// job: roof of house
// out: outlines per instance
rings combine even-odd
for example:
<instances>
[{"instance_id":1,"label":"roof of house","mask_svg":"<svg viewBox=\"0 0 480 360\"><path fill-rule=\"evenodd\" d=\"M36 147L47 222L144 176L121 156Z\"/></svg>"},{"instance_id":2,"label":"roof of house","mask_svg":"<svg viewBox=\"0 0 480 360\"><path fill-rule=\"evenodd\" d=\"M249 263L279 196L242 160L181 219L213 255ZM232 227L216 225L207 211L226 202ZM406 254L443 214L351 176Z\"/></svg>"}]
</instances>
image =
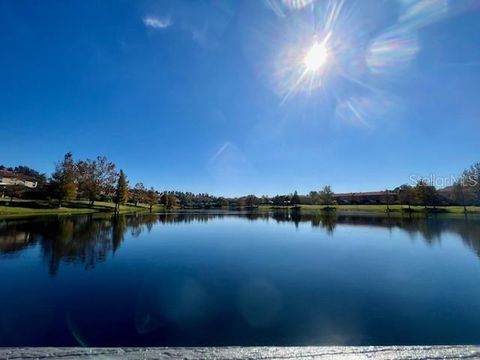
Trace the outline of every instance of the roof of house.
<instances>
[{"instance_id":1,"label":"roof of house","mask_svg":"<svg viewBox=\"0 0 480 360\"><path fill-rule=\"evenodd\" d=\"M7 178L12 178L21 180L26 181L35 181L33 178L22 174L7 170L4 170L0 169L0 177Z\"/></svg>"},{"instance_id":2,"label":"roof of house","mask_svg":"<svg viewBox=\"0 0 480 360\"><path fill-rule=\"evenodd\" d=\"M385 196L386 192L384 191L376 191L374 192L360 192L344 193L340 193L334 194L334 196L341 197L361 196ZM393 192L389 191L389 194L393 194Z\"/></svg>"}]
</instances>

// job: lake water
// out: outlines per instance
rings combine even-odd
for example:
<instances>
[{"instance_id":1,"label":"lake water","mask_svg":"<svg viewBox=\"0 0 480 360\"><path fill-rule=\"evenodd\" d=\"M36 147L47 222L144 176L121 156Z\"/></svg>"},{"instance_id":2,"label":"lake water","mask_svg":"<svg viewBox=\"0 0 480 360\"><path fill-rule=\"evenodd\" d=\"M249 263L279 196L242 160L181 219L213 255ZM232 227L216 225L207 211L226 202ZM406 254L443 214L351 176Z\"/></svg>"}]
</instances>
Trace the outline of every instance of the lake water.
<instances>
[{"instance_id":1,"label":"lake water","mask_svg":"<svg viewBox=\"0 0 480 360\"><path fill-rule=\"evenodd\" d=\"M0 346L37 345L102 346L315 345L464 344L480 343L480 223L478 219L435 217L418 219L377 217L361 215L307 215L279 213L261 214L196 213L131 216L95 216L57 217L0 221Z\"/></svg>"}]
</instances>

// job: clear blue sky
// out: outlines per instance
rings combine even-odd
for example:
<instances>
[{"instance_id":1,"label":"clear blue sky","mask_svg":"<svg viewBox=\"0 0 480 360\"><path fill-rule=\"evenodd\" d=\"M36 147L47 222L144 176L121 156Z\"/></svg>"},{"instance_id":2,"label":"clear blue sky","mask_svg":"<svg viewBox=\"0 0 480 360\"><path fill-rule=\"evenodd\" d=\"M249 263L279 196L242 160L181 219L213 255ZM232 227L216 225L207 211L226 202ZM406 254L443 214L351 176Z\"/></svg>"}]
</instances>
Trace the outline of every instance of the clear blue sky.
<instances>
[{"instance_id":1,"label":"clear blue sky","mask_svg":"<svg viewBox=\"0 0 480 360\"><path fill-rule=\"evenodd\" d=\"M408 182L410 174L449 176L480 160L480 3L476 0L388 0L326 1L291 0L213 1L48 1L0 0L0 163L9 166L23 164L48 173L68 150L78 159L104 154L126 171L131 183L142 180L147 186L226 195L287 193L297 189L302 194L330 183L335 191L364 191L382 189ZM302 76L305 55L315 41L325 44L327 56L319 71Z\"/></svg>"}]
</instances>

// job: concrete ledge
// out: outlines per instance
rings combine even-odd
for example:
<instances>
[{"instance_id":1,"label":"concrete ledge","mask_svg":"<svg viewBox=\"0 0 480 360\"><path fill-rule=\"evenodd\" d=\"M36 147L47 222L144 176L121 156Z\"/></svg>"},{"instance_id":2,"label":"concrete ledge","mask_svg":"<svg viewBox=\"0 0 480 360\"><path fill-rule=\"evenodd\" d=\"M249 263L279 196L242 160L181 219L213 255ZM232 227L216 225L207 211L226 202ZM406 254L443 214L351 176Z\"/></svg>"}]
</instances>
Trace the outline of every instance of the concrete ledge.
<instances>
[{"instance_id":1,"label":"concrete ledge","mask_svg":"<svg viewBox=\"0 0 480 360\"><path fill-rule=\"evenodd\" d=\"M60 359L64 360L77 359L189 359L205 359L209 358L222 359L334 359L338 358L345 359L438 359L480 359L480 346L398 346L392 347L370 346L368 347L243 347L167 348L47 348L0 348L0 359Z\"/></svg>"}]
</instances>

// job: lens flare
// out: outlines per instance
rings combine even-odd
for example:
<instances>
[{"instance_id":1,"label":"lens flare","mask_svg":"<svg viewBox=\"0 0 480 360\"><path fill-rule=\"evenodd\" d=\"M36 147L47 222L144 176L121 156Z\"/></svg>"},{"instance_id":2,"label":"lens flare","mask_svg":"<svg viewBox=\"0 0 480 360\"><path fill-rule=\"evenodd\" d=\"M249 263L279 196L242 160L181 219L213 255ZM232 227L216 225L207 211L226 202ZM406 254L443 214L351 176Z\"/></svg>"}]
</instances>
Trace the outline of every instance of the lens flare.
<instances>
[{"instance_id":1,"label":"lens flare","mask_svg":"<svg viewBox=\"0 0 480 360\"><path fill-rule=\"evenodd\" d=\"M387 94L375 93L376 94L360 95L355 95L349 98L342 100L337 104L336 111L336 116L339 121L346 124L363 126L369 128L374 128L372 121L379 121L388 113L396 109L395 104Z\"/></svg>"},{"instance_id":2,"label":"lens flare","mask_svg":"<svg viewBox=\"0 0 480 360\"><path fill-rule=\"evenodd\" d=\"M422 48L420 30L448 17L452 10L465 11L475 6L457 5L456 1L444 0L391 0L397 3L396 12L392 13L392 6L387 2L335 0L265 0L277 14L278 7L282 9L280 25L272 31L273 38L283 42L272 41L274 61L273 85L283 104L298 94L307 94L311 100L324 104L335 104L336 117L346 123L357 124L368 127L385 119L397 119L396 114L400 112L401 97L393 96L392 85L409 81L408 74L418 69L416 60ZM464 0L470 3L479 0Z\"/></svg>"},{"instance_id":3,"label":"lens flare","mask_svg":"<svg viewBox=\"0 0 480 360\"><path fill-rule=\"evenodd\" d=\"M282 0L283 4L290 9L297 10L303 9L304 8L309 5L314 1L312 0Z\"/></svg>"},{"instance_id":4,"label":"lens flare","mask_svg":"<svg viewBox=\"0 0 480 360\"><path fill-rule=\"evenodd\" d=\"M448 0L400 0L404 8L399 18L399 23L410 29L418 29L436 22L444 18L448 13Z\"/></svg>"},{"instance_id":5,"label":"lens flare","mask_svg":"<svg viewBox=\"0 0 480 360\"><path fill-rule=\"evenodd\" d=\"M376 38L370 45L366 54L366 63L374 74L393 74L398 73L407 68L416 56L420 49L417 39L414 33L406 31L389 31Z\"/></svg>"}]
</instances>

